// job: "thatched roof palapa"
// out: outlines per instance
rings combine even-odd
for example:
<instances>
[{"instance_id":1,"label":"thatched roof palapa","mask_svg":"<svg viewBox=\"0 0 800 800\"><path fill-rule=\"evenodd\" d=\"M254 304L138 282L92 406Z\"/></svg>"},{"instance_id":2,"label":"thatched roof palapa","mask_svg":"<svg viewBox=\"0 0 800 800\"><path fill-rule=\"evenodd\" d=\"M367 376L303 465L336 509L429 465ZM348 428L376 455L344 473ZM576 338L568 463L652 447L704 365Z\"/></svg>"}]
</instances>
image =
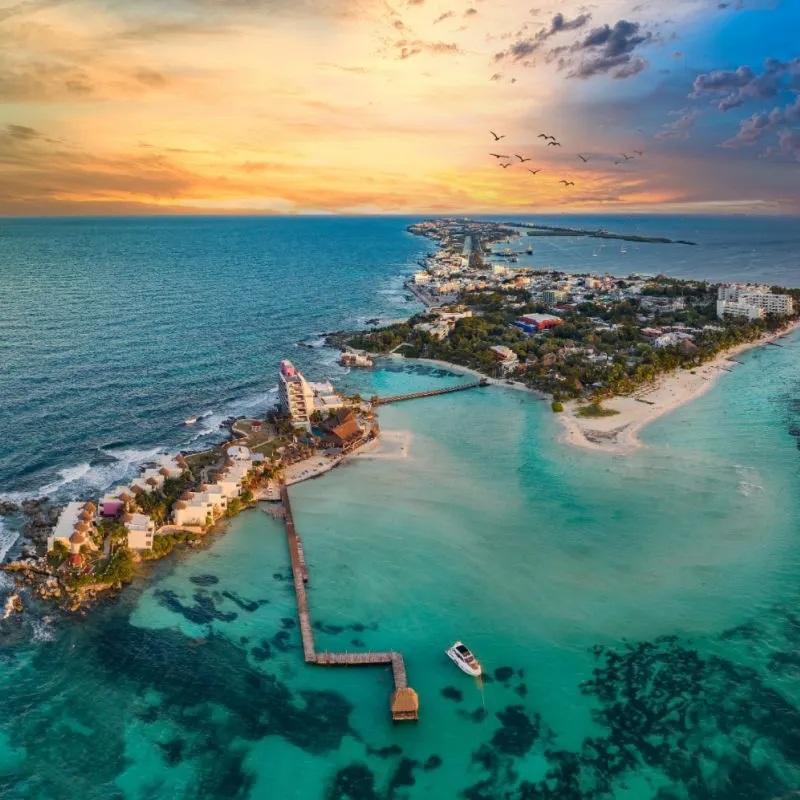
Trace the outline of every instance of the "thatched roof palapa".
<instances>
[{"instance_id":1,"label":"thatched roof palapa","mask_svg":"<svg viewBox=\"0 0 800 800\"><path fill-rule=\"evenodd\" d=\"M70 538L70 542L74 544L81 544L85 542L86 538L84 534L80 531L76 530Z\"/></svg>"},{"instance_id":2,"label":"thatched roof palapa","mask_svg":"<svg viewBox=\"0 0 800 800\"><path fill-rule=\"evenodd\" d=\"M174 508L177 509L182 510L187 508L188 507L187 502L183 500L180 500L175 503Z\"/></svg>"},{"instance_id":3,"label":"thatched roof palapa","mask_svg":"<svg viewBox=\"0 0 800 800\"><path fill-rule=\"evenodd\" d=\"M162 467L159 471L160 474L165 477L169 477L170 473L170 472L166 467Z\"/></svg>"},{"instance_id":4,"label":"thatched roof palapa","mask_svg":"<svg viewBox=\"0 0 800 800\"><path fill-rule=\"evenodd\" d=\"M418 719L419 701L418 696L415 690L409 687L398 688L392 695L391 700L391 711L393 719L397 720L401 720L405 719L414 720Z\"/></svg>"},{"instance_id":5,"label":"thatched roof palapa","mask_svg":"<svg viewBox=\"0 0 800 800\"><path fill-rule=\"evenodd\" d=\"M97 512L97 506L93 503L90 501L85 504L83 508L87 511L93 514Z\"/></svg>"},{"instance_id":6,"label":"thatched roof palapa","mask_svg":"<svg viewBox=\"0 0 800 800\"><path fill-rule=\"evenodd\" d=\"M79 520L87 522L93 518L93 514L87 510L83 510L80 514L78 518Z\"/></svg>"},{"instance_id":7,"label":"thatched roof palapa","mask_svg":"<svg viewBox=\"0 0 800 800\"><path fill-rule=\"evenodd\" d=\"M159 486L158 485L158 481L155 477L151 477L146 479L146 483L153 487Z\"/></svg>"},{"instance_id":8,"label":"thatched roof palapa","mask_svg":"<svg viewBox=\"0 0 800 800\"><path fill-rule=\"evenodd\" d=\"M87 522L80 522L75 525L75 530L79 532L86 532L91 528Z\"/></svg>"}]
</instances>

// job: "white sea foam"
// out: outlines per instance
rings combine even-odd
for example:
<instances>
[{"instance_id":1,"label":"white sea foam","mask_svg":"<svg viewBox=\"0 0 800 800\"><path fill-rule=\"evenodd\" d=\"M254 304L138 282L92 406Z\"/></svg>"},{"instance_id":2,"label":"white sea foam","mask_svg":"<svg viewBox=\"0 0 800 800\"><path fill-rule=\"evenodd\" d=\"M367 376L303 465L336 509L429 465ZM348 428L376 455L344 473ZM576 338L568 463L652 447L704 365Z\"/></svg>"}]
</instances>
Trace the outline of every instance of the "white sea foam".
<instances>
[{"instance_id":1,"label":"white sea foam","mask_svg":"<svg viewBox=\"0 0 800 800\"><path fill-rule=\"evenodd\" d=\"M86 462L60 470L57 478L33 491L0 494L0 499L19 504L26 500L45 496L60 501L97 494L134 478L142 465L168 453L166 448L153 447L149 448L100 448L100 453L114 460L94 465ZM230 417L252 414L263 414L276 403L278 391L277 386L268 390L231 402L218 411L208 409L198 416L199 426L191 429L192 433L176 449L190 448L205 437L219 437L221 422ZM0 538L0 552L2 552L2 538Z\"/></svg>"},{"instance_id":2,"label":"white sea foam","mask_svg":"<svg viewBox=\"0 0 800 800\"><path fill-rule=\"evenodd\" d=\"M35 619L31 621L32 636L32 640L42 642L55 640L55 632L51 617L45 617L41 619Z\"/></svg>"},{"instance_id":3,"label":"white sea foam","mask_svg":"<svg viewBox=\"0 0 800 800\"><path fill-rule=\"evenodd\" d=\"M155 458L158 454L167 452L160 448L139 449L129 448L116 450L100 448L100 452L114 460L110 462L93 465L85 463L59 470L58 478L31 492L17 492L3 495L2 499L21 504L24 500L40 497L48 497L60 500L84 496L105 490L116 484L134 477L140 465Z\"/></svg>"},{"instance_id":4,"label":"white sea foam","mask_svg":"<svg viewBox=\"0 0 800 800\"><path fill-rule=\"evenodd\" d=\"M12 547L19 537L19 534L15 531L6 530L2 519L0 519L0 563L4 559L8 551Z\"/></svg>"},{"instance_id":5,"label":"white sea foam","mask_svg":"<svg viewBox=\"0 0 800 800\"><path fill-rule=\"evenodd\" d=\"M18 539L20 535L15 531L5 530L4 520L0 519L0 562L2 562L8 552ZM9 588L13 582L11 578L6 572L0 572L0 588Z\"/></svg>"},{"instance_id":6,"label":"white sea foam","mask_svg":"<svg viewBox=\"0 0 800 800\"><path fill-rule=\"evenodd\" d=\"M222 422L230 417L243 416L256 413L262 414L275 404L278 394L277 385L269 390L229 403L220 412L209 411L199 417L201 425L185 442L183 446L191 446L200 439L213 435L218 435Z\"/></svg>"}]
</instances>

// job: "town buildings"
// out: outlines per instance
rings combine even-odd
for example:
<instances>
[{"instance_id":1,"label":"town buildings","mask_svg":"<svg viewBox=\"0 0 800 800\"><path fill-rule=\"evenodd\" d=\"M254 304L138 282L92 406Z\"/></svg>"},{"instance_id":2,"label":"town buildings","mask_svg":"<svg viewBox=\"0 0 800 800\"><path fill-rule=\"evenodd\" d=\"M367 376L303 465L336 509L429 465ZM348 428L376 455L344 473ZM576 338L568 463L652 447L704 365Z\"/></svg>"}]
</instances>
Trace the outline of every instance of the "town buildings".
<instances>
[{"instance_id":1,"label":"town buildings","mask_svg":"<svg viewBox=\"0 0 800 800\"><path fill-rule=\"evenodd\" d=\"M366 353L358 351L345 349L341 354L339 364L346 367L368 368L374 366L374 362Z\"/></svg>"},{"instance_id":2,"label":"town buildings","mask_svg":"<svg viewBox=\"0 0 800 800\"><path fill-rule=\"evenodd\" d=\"M47 547L48 551L52 550L57 541L66 547L74 554L79 553L82 546L87 545L94 548L90 535L95 528L95 514L98 508L91 502L75 501L69 503L61 512L55 527L47 540Z\"/></svg>"},{"instance_id":3,"label":"town buildings","mask_svg":"<svg viewBox=\"0 0 800 800\"><path fill-rule=\"evenodd\" d=\"M515 352L510 348L504 345L498 345L490 347L490 349L502 370L505 374L514 370L519 366L519 361Z\"/></svg>"},{"instance_id":4,"label":"town buildings","mask_svg":"<svg viewBox=\"0 0 800 800\"><path fill-rule=\"evenodd\" d=\"M564 321L561 318L553 315L541 314L525 314L513 324L527 333L533 333L545 330L560 324Z\"/></svg>"},{"instance_id":5,"label":"town buildings","mask_svg":"<svg viewBox=\"0 0 800 800\"><path fill-rule=\"evenodd\" d=\"M728 284L719 286L717 296L717 316L722 319L726 316L742 317L752 321L763 317L767 314L784 315L789 315L793 313L793 301L790 295L773 293L769 287L761 285L739 284Z\"/></svg>"}]
</instances>

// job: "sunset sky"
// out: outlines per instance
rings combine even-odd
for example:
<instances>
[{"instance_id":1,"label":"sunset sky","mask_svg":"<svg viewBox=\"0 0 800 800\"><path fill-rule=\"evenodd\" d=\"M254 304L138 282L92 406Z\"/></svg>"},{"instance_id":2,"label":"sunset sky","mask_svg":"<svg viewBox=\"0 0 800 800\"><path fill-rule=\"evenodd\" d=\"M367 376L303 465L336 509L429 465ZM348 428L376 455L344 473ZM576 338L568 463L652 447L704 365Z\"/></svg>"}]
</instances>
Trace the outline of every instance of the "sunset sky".
<instances>
[{"instance_id":1,"label":"sunset sky","mask_svg":"<svg viewBox=\"0 0 800 800\"><path fill-rule=\"evenodd\" d=\"M593 4L539 0L89 0L0 0L0 214L273 213L350 213L611 211L800 214L800 1L608 0ZM502 170L491 153L529 156L532 161ZM554 134L563 146L546 147L540 133ZM489 129L507 136L495 145ZM535 177L525 167L542 168Z\"/></svg>"}]
</instances>

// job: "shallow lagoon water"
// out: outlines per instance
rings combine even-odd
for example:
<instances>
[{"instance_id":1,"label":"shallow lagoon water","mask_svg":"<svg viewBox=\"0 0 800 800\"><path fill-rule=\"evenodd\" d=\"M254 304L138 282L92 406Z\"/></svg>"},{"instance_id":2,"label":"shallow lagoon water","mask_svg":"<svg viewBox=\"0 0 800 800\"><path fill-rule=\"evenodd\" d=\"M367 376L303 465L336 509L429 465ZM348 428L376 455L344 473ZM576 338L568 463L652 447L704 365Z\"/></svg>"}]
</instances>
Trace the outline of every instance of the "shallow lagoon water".
<instances>
[{"instance_id":1,"label":"shallow lagoon water","mask_svg":"<svg viewBox=\"0 0 800 800\"><path fill-rule=\"evenodd\" d=\"M404 445L355 459L323 477L292 488L295 516L310 562L310 602L319 649L398 649L404 653L410 680L422 701L419 723L393 726L387 710L392 676L385 668L313 668L302 661L283 525L258 509L244 513L204 549L153 566L152 576L82 623L56 619L50 625L52 641L5 649L0 730L6 745L0 771L3 797L103 797L466 798L774 798L800 786L800 672L795 655L798 642L797 446L790 432L800 374L795 344L751 352L710 393L645 429L646 448L624 459L564 447L548 405L525 393L494 387L385 407L379 416L387 438ZM384 394L463 380L427 365L391 365L386 369L351 375L352 388ZM458 637L470 644L489 674L483 687L454 668L442 650Z\"/></svg>"}]
</instances>

